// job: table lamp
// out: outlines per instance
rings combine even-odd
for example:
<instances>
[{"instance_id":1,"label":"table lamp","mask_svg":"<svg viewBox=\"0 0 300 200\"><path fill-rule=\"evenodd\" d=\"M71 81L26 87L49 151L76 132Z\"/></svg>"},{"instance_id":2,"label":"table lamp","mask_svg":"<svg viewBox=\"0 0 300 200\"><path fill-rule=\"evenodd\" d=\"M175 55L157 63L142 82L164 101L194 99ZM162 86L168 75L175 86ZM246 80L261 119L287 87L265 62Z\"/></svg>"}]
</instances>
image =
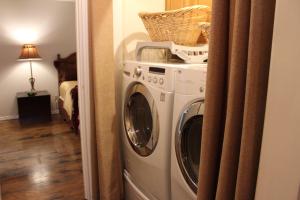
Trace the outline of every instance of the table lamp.
<instances>
[{"instance_id":1,"label":"table lamp","mask_svg":"<svg viewBox=\"0 0 300 200\"><path fill-rule=\"evenodd\" d=\"M30 75L29 81L31 86L31 90L27 93L29 96L33 96L36 95L36 91L34 87L35 79L33 76L32 65L32 61L37 60L41 60L41 58L38 53L37 50L36 46L31 44L24 44L22 47L21 54L18 60L21 61L29 61L30 65L31 77Z\"/></svg>"}]
</instances>

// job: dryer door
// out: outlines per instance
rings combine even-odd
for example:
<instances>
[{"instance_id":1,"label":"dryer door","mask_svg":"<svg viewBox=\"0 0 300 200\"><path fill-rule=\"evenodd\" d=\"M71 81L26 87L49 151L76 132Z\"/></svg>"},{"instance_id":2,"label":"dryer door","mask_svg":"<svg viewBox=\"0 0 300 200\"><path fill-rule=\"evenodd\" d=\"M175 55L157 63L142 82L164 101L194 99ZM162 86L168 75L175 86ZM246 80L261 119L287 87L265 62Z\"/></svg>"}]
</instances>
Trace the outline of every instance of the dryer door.
<instances>
[{"instance_id":1,"label":"dryer door","mask_svg":"<svg viewBox=\"0 0 300 200\"><path fill-rule=\"evenodd\" d=\"M179 120L177 127L175 138L175 147L177 159L179 166L184 177L186 181L190 187L195 193L197 192L198 176L200 156L202 129L204 109L204 101L197 101L188 106L182 113Z\"/></svg>"},{"instance_id":2,"label":"dryer door","mask_svg":"<svg viewBox=\"0 0 300 200\"><path fill-rule=\"evenodd\" d=\"M139 83L134 83L128 90L126 96L124 108L124 124L127 137L131 145L135 152L142 156L149 156L154 150L158 142L159 130L158 112L153 98L149 91L143 84Z\"/></svg>"}]
</instances>

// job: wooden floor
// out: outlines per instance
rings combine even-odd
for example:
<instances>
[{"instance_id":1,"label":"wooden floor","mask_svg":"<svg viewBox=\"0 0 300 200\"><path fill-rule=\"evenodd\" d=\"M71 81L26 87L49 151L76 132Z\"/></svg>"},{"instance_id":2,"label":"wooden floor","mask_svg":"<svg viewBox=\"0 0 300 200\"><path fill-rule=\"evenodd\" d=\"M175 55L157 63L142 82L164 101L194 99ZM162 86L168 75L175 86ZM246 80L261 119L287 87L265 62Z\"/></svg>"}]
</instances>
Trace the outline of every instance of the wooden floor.
<instances>
[{"instance_id":1,"label":"wooden floor","mask_svg":"<svg viewBox=\"0 0 300 200\"><path fill-rule=\"evenodd\" d=\"M0 122L0 180L2 196L2 200L80 200L84 199L83 182L80 142L80 137L72 132L67 124L60 119L59 116L55 116L51 123L22 127L17 120L5 121Z\"/></svg>"}]
</instances>

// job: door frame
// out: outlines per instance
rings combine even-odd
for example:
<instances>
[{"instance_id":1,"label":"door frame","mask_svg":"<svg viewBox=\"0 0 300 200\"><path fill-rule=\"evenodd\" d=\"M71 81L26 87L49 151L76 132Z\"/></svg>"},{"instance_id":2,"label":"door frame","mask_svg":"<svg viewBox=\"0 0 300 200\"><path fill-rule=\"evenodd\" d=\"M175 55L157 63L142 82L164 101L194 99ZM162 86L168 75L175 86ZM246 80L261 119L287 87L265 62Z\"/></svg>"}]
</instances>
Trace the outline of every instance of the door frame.
<instances>
[{"instance_id":1,"label":"door frame","mask_svg":"<svg viewBox=\"0 0 300 200\"><path fill-rule=\"evenodd\" d=\"M78 89L79 103L80 129L82 160L83 175L85 199L89 200L93 200L98 198L98 183L97 166L96 147L94 127L95 126L94 119L94 114L93 110L94 108L93 97L92 76L92 72L90 58L90 49L89 26L89 4L87 0L75 0L76 16L76 37L77 59L77 65L78 83L79 91Z\"/></svg>"}]
</instances>

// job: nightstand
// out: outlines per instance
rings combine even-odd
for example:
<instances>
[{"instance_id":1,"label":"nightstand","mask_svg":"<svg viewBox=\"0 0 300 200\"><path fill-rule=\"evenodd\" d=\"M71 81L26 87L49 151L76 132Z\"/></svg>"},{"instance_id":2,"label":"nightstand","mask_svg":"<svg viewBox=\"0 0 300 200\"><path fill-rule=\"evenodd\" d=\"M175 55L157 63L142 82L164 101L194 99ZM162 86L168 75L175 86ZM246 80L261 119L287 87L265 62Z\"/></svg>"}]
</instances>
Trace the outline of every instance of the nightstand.
<instances>
[{"instance_id":1,"label":"nightstand","mask_svg":"<svg viewBox=\"0 0 300 200\"><path fill-rule=\"evenodd\" d=\"M40 122L51 121L51 105L50 94L46 91L37 91L37 94L34 96L28 96L27 92L20 92L16 94L17 98L19 117L20 122L23 123Z\"/></svg>"}]
</instances>

